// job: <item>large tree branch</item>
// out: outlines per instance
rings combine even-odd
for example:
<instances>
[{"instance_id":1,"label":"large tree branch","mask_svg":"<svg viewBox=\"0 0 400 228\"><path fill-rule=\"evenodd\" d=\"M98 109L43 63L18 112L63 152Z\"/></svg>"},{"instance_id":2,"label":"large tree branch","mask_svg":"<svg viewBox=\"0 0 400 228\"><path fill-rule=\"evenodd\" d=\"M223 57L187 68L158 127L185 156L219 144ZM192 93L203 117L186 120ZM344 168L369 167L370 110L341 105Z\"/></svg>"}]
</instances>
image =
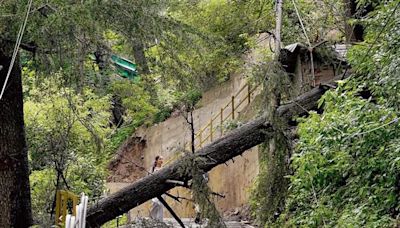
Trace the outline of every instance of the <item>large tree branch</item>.
<instances>
[{"instance_id":1,"label":"large tree branch","mask_svg":"<svg viewBox=\"0 0 400 228\"><path fill-rule=\"evenodd\" d=\"M55 53L55 51L54 50L46 49L39 48L34 42L31 42L27 43L22 43L20 44L20 48L24 50L32 53L35 54L39 52L41 53L48 54ZM2 37L0 37L0 40L6 43L13 44L15 43L15 40L10 39Z\"/></svg>"},{"instance_id":2,"label":"large tree branch","mask_svg":"<svg viewBox=\"0 0 400 228\"><path fill-rule=\"evenodd\" d=\"M108 221L153 198L160 196L165 192L175 187L173 184L167 183L167 180L176 180L187 181L191 179L191 173L188 169L194 164L201 170L206 172L220 164L222 164L239 155L245 151L263 142L275 133L274 124L267 122L265 117L260 117L255 120L248 123L225 136L209 144L194 154L188 154L175 162L152 175L147 176L102 200L88 209L87 220L89 227L98 227ZM293 117L306 114L310 110L316 108L317 102L329 87L327 86L320 86L300 96L289 103L278 107L276 112L277 116L281 118L282 122L289 122Z\"/></svg>"}]
</instances>

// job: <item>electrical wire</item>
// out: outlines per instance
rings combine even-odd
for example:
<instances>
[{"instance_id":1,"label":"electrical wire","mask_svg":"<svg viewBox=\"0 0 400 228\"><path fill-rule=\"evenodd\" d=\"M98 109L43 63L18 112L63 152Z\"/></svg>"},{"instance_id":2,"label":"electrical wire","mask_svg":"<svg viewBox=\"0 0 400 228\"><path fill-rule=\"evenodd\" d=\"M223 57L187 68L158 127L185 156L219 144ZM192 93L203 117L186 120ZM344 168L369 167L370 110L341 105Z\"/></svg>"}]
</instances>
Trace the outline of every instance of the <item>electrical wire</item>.
<instances>
[{"instance_id":1,"label":"electrical wire","mask_svg":"<svg viewBox=\"0 0 400 228\"><path fill-rule=\"evenodd\" d=\"M19 33L18 31L17 40L14 49L11 61L9 67L0 95L0 100L1 100L4 94L6 87L8 81L15 62L16 58L22 39L25 29L30 11L32 5L32 1L34 0L30 0L28 3L28 5L24 21L20 28Z\"/></svg>"},{"instance_id":2,"label":"electrical wire","mask_svg":"<svg viewBox=\"0 0 400 228\"><path fill-rule=\"evenodd\" d=\"M298 9L294 0L292 0L292 3L295 9L295 11L299 20L304 34L310 47L311 47L311 43L309 38L306 32L303 22L299 13Z\"/></svg>"},{"instance_id":3,"label":"electrical wire","mask_svg":"<svg viewBox=\"0 0 400 228\"><path fill-rule=\"evenodd\" d=\"M313 86L315 86L315 78L314 61L313 52L313 48L311 44L310 40L307 34L301 17L295 2L296 1L292 0L293 6L294 4L295 11L299 20L303 31L308 43L309 47L310 58L311 66L311 71L313 83Z\"/></svg>"}]
</instances>

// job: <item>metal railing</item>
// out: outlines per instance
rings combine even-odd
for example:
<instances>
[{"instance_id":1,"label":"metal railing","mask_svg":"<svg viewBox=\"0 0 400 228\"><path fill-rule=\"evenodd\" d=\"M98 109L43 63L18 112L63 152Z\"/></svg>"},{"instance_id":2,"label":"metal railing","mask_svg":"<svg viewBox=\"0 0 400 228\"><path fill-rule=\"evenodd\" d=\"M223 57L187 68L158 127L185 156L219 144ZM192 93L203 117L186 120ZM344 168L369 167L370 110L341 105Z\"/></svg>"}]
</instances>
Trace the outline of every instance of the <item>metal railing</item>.
<instances>
[{"instance_id":1,"label":"metal railing","mask_svg":"<svg viewBox=\"0 0 400 228\"><path fill-rule=\"evenodd\" d=\"M237 117L238 111L244 104L247 105L251 103L252 95L257 88L257 86L252 88L250 84L247 84L242 87L233 95L228 103L220 109L220 110L216 115L211 117L207 122L207 124L200 129L195 135L195 149L199 149L203 147L206 143L210 143L215 139L220 137L224 135L224 124L229 120L235 120ZM191 142L187 142L183 145L185 149L189 149L191 146Z\"/></svg>"},{"instance_id":2,"label":"metal railing","mask_svg":"<svg viewBox=\"0 0 400 228\"><path fill-rule=\"evenodd\" d=\"M220 109L217 115L211 117L207 122L207 124L200 129L195 135L194 141L195 145L195 150L200 149L207 143L211 142L215 139L223 136L224 134L224 124L229 120L236 120L238 112L243 104L250 105L252 98L252 94L257 90L258 86L253 87L252 88L250 84L246 84L242 87L233 95L228 103ZM182 153L182 151L173 155L164 163L168 164L176 160ZM183 148L189 152L191 147L191 142L185 142ZM244 91L246 93L243 95Z\"/></svg>"}]
</instances>

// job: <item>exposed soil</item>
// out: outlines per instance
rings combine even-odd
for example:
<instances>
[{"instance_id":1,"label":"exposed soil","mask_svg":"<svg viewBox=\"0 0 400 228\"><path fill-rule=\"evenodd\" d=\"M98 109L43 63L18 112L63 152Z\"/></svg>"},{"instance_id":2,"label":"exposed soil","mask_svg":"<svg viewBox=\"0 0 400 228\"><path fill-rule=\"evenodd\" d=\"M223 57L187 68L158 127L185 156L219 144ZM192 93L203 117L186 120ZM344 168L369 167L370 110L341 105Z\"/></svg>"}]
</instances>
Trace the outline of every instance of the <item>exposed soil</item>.
<instances>
[{"instance_id":1,"label":"exposed soil","mask_svg":"<svg viewBox=\"0 0 400 228\"><path fill-rule=\"evenodd\" d=\"M144 167L144 163L143 159L144 157L143 152L146 145L146 140L139 137L131 136L117 152L115 156L109 164L108 169L110 173L107 179L107 182L123 182L128 183L133 182L145 176L147 173Z\"/></svg>"}]
</instances>

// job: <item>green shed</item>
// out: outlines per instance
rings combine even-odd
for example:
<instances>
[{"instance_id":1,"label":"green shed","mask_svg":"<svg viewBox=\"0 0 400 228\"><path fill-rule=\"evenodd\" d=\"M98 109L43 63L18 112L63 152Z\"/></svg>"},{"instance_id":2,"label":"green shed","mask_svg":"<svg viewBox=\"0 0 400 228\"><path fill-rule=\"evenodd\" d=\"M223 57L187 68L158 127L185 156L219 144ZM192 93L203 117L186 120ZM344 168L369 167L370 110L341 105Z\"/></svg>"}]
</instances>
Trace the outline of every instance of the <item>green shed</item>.
<instances>
[{"instance_id":1,"label":"green shed","mask_svg":"<svg viewBox=\"0 0 400 228\"><path fill-rule=\"evenodd\" d=\"M129 60L125 58L120 57L116 55L112 55L111 58L112 62L113 62L118 74L122 77L130 79L135 81L139 80L138 71L137 73L137 68L136 64Z\"/></svg>"}]
</instances>

